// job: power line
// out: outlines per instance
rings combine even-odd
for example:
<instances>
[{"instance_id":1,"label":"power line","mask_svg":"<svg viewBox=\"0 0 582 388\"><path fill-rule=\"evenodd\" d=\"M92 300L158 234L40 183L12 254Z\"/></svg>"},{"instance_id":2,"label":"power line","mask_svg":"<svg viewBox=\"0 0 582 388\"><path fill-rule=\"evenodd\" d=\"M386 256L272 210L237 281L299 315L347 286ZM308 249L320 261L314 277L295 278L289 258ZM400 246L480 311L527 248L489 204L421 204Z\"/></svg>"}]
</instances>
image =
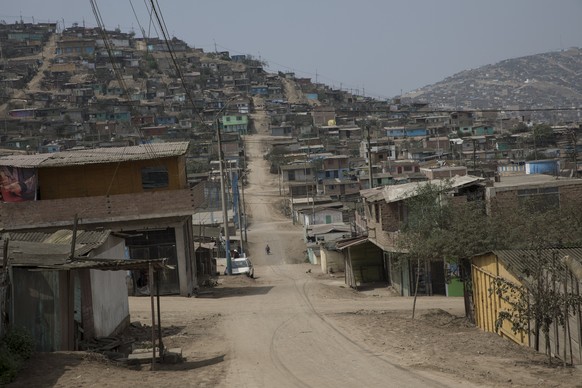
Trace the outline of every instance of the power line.
<instances>
[{"instance_id":1,"label":"power line","mask_svg":"<svg viewBox=\"0 0 582 388\"><path fill-rule=\"evenodd\" d=\"M443 109L439 108L435 109L430 109L425 112L414 111L415 113L451 113L476 112L493 113L516 112L540 112L563 111L575 111L582 110L582 106L578 107L569 106L571 107L551 107L529 108L490 108L452 109ZM9 101L24 101L33 103L38 102L45 103L46 101L28 97L16 97L0 96L0 100ZM389 112L385 110L375 109L353 110L349 108L336 108L337 111L360 113L386 113ZM120 101L116 100L107 99L98 101L100 106L120 106ZM126 101L126 105L139 105L139 102L130 100ZM408 110L398 110L399 113L412 113L413 111ZM382 101L378 101L378 103L382 103Z\"/></svg>"},{"instance_id":2,"label":"power line","mask_svg":"<svg viewBox=\"0 0 582 388\"><path fill-rule=\"evenodd\" d=\"M185 83L183 74L180 67L177 62L176 56L170 43L166 25L158 3L156 0L154 5L154 0L150 0L151 7L159 26L161 31L173 64L176 70L177 75L184 90L192 106L193 111L199 119L203 126L209 129L198 109L196 109L196 105L193 97L189 89Z\"/></svg>"},{"instance_id":3,"label":"power line","mask_svg":"<svg viewBox=\"0 0 582 388\"><path fill-rule=\"evenodd\" d=\"M129 89L122 76L117 61L115 61L113 53L113 48L106 29L96 0L90 0L93 12L102 38L115 75L120 86L128 101L131 100L129 93ZM142 132L138 127L134 127L138 135L144 144L144 147L147 153L151 154L152 157L157 158L155 151L145 140ZM131 103L129 106L131 110L135 109Z\"/></svg>"},{"instance_id":4,"label":"power line","mask_svg":"<svg viewBox=\"0 0 582 388\"><path fill-rule=\"evenodd\" d=\"M351 84L336 80L332 78L320 73L316 69L315 73L306 70L298 69L294 67L278 63L267 58L265 60L267 69L273 69L268 65L271 63L295 73L298 72L306 75L313 76L317 78L322 78L332 82L333 83L337 83L341 85L345 86L346 89L359 89L360 86L351 85ZM374 92L370 93L368 89L368 95L383 99L389 99L391 97ZM225 50L230 52L234 52L240 54L246 54L237 50L233 50L215 43L213 44Z\"/></svg>"}]
</instances>

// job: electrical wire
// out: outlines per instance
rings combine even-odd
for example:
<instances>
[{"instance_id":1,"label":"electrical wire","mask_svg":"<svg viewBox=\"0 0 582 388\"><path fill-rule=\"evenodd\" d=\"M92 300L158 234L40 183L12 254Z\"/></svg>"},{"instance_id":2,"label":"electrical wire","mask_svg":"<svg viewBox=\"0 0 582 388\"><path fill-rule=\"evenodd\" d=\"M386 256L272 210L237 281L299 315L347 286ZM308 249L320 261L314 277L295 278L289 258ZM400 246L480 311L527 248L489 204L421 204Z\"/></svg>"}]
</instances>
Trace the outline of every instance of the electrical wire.
<instances>
[{"instance_id":1,"label":"electrical wire","mask_svg":"<svg viewBox=\"0 0 582 388\"><path fill-rule=\"evenodd\" d=\"M92 8L98 27L101 36L105 46L111 64L118 83L128 102L131 112L135 114L136 113L135 104L131 103L131 98L129 94L129 89L122 76L118 64L113 55L113 48L105 26L96 0L90 0ZM158 158L152 146L148 143L139 127L133 126L142 142L147 153L151 155L154 159Z\"/></svg>"},{"instance_id":2,"label":"electrical wire","mask_svg":"<svg viewBox=\"0 0 582 388\"><path fill-rule=\"evenodd\" d=\"M189 89L185 83L183 74L181 69L177 62L177 59L171 44L170 41L167 28L157 0L150 0L151 8L160 28L169 53L177 74L180 80L182 86L192 106L192 109L204 127L208 127L196 106L194 99Z\"/></svg>"}]
</instances>

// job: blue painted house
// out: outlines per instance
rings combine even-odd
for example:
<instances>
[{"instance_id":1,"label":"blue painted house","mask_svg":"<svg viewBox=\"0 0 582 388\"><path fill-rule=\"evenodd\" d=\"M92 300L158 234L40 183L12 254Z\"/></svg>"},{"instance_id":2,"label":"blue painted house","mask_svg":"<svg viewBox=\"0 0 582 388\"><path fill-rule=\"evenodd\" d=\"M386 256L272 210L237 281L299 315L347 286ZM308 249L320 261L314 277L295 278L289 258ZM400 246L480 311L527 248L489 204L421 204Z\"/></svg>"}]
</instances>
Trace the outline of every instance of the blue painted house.
<instances>
[{"instance_id":1,"label":"blue painted house","mask_svg":"<svg viewBox=\"0 0 582 388\"><path fill-rule=\"evenodd\" d=\"M253 95L262 95L267 96L269 93L269 89L268 87L264 85L259 85L261 86L251 86L250 89L250 94Z\"/></svg>"},{"instance_id":2,"label":"blue painted house","mask_svg":"<svg viewBox=\"0 0 582 388\"><path fill-rule=\"evenodd\" d=\"M409 128L399 127L397 128L386 128L386 136L394 138L420 137L429 135L428 129L424 128Z\"/></svg>"}]
</instances>

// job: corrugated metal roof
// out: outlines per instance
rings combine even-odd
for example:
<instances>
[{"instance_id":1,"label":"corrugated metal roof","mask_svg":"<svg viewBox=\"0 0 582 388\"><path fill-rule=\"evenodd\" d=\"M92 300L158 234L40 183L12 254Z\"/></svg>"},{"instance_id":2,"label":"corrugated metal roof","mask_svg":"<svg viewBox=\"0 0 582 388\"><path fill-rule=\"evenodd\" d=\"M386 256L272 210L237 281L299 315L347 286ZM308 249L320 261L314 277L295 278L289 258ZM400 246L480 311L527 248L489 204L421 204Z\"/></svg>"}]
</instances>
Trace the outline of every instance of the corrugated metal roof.
<instances>
[{"instance_id":1,"label":"corrugated metal roof","mask_svg":"<svg viewBox=\"0 0 582 388\"><path fill-rule=\"evenodd\" d=\"M388 203L404 200L414 196L419 188L425 185L430 184L438 186L450 182L451 188L454 189L484 180L481 178L468 175L466 176L455 176L449 180L433 179L435 180L408 183L397 185L389 185L360 191L361 196L372 202L384 200Z\"/></svg>"},{"instance_id":2,"label":"corrugated metal roof","mask_svg":"<svg viewBox=\"0 0 582 388\"><path fill-rule=\"evenodd\" d=\"M561 248L559 249L544 249L540 251L532 250L496 250L491 252L495 255L505 264L508 270L518 277L526 277L530 275L532 271L531 268L533 262L541 257L545 259L550 259L554 258L558 260L558 262L565 256L569 256L573 259L581 263L582 263L582 248Z\"/></svg>"},{"instance_id":3,"label":"corrugated metal roof","mask_svg":"<svg viewBox=\"0 0 582 388\"><path fill-rule=\"evenodd\" d=\"M15 155L0 157L0 166L8 166L26 168L51 167L55 167L79 165L113 163L138 160L145 160L184 155L187 151L190 142L173 142L171 143L157 143L144 145L121 147L102 148L71 151L64 151L55 153L28 155Z\"/></svg>"},{"instance_id":4,"label":"corrugated metal roof","mask_svg":"<svg viewBox=\"0 0 582 388\"><path fill-rule=\"evenodd\" d=\"M70 246L63 243L58 244L23 241L12 241L9 243L8 256L10 265L17 267L27 267L41 269L66 270L86 268L105 270L119 270L147 268L151 262L157 268L162 268L173 269L173 267L166 265L167 259L140 260L120 258L108 259L110 258L95 258L81 257L88 246L81 247L75 251L75 258L70 261ZM3 255L3 247L0 247L0 254Z\"/></svg>"},{"instance_id":5,"label":"corrugated metal roof","mask_svg":"<svg viewBox=\"0 0 582 388\"><path fill-rule=\"evenodd\" d=\"M347 224L339 223L334 223L330 224L317 224L310 227L309 235L324 234L334 232L351 232L351 226Z\"/></svg>"},{"instance_id":6,"label":"corrugated metal roof","mask_svg":"<svg viewBox=\"0 0 582 388\"><path fill-rule=\"evenodd\" d=\"M280 169L284 171L289 170L296 170L301 169L310 168L313 166L309 163L293 163L295 164L290 164L281 166Z\"/></svg>"},{"instance_id":7,"label":"corrugated metal roof","mask_svg":"<svg viewBox=\"0 0 582 388\"><path fill-rule=\"evenodd\" d=\"M10 233L10 240L12 241L35 242L70 245L72 240L73 230L63 229L55 232L32 232ZM76 238L76 244L98 246L104 243L111 233L107 228L103 230L94 231L78 230Z\"/></svg>"},{"instance_id":8,"label":"corrugated metal roof","mask_svg":"<svg viewBox=\"0 0 582 388\"><path fill-rule=\"evenodd\" d=\"M69 258L71 251L71 246L73 231L63 229L52 233L44 232L10 233L9 251L10 257L13 261L13 265L35 265L51 263L53 264L66 262ZM76 238L75 251L75 257L80 257L86 255L94 249L105 243L111 233L111 230L93 231L78 230Z\"/></svg>"},{"instance_id":9,"label":"corrugated metal roof","mask_svg":"<svg viewBox=\"0 0 582 388\"><path fill-rule=\"evenodd\" d=\"M365 236L360 236L358 237L342 240L337 241L336 244L337 249L342 250L348 248L352 246L356 246L361 244L366 243L370 240Z\"/></svg>"}]
</instances>

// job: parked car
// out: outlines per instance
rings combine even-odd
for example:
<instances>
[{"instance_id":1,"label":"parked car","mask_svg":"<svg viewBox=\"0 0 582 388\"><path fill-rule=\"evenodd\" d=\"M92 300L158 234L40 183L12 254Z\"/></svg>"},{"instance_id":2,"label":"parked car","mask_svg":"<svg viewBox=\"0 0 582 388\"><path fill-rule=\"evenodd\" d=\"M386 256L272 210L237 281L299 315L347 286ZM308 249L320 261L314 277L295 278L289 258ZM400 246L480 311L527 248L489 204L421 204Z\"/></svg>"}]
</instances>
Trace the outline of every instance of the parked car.
<instances>
[{"instance_id":1,"label":"parked car","mask_svg":"<svg viewBox=\"0 0 582 388\"><path fill-rule=\"evenodd\" d=\"M236 258L231 260L232 271L232 275L245 274L251 278L254 278L254 268L249 258ZM227 270L225 268L225 275L227 274Z\"/></svg>"}]
</instances>

